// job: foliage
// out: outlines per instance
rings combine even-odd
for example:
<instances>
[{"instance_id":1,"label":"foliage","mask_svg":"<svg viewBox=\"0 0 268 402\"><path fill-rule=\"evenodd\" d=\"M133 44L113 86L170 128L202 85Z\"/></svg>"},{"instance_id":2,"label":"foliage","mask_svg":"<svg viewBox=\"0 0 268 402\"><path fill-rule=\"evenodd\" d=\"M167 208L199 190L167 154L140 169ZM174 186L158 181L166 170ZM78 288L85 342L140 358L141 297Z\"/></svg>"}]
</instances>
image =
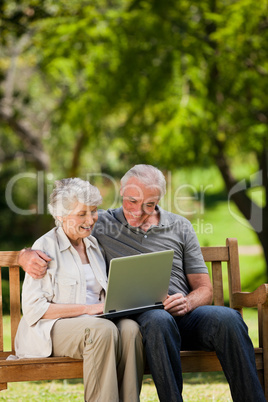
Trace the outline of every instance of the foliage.
<instances>
[{"instance_id":1,"label":"foliage","mask_svg":"<svg viewBox=\"0 0 268 402\"><path fill-rule=\"evenodd\" d=\"M114 151L113 162L120 166L119 158L129 165L141 159L171 169L198 162L209 163L217 153L217 141L223 144L226 151L231 157L239 151L247 153L254 151L260 156L267 137L267 118L266 113L267 95L263 88L267 82L267 54L266 50L267 32L266 1L261 1L257 6L252 0L228 1L170 1L166 4L156 1L101 1L97 3L89 0L79 2L58 2L54 5L49 1L44 1L41 6L38 1L15 3L7 3L4 11L8 16L8 22L19 25L12 40L27 34L31 36L28 45L20 58L23 68L19 70L29 75L26 88L13 88L23 100L23 114L27 110L43 116L43 124L49 119L49 126L43 138L52 161L52 167L62 173L79 172L80 163L84 162L83 156L91 149L92 158L87 162L89 168L109 170L115 168L107 157L99 159L103 152L105 156ZM4 34L5 42L11 41L10 34ZM109 150L105 150L108 140L110 145ZM6 66L8 60L4 57L3 61ZM65 150L59 154L58 149Z\"/></svg>"},{"instance_id":2,"label":"foliage","mask_svg":"<svg viewBox=\"0 0 268 402\"><path fill-rule=\"evenodd\" d=\"M2 310L5 315L10 313L9 298L9 281L7 280L3 280L2 285Z\"/></svg>"},{"instance_id":3,"label":"foliage","mask_svg":"<svg viewBox=\"0 0 268 402\"><path fill-rule=\"evenodd\" d=\"M165 171L184 167L216 165L221 173L228 192L235 187L239 179L235 174L233 162L238 154L245 158L254 157L257 172L262 174L261 181L254 182L254 186L261 186L264 196L263 205L257 205L246 187L232 197L241 212L256 230L268 261L268 206L266 201L268 192L267 165L267 92L268 76L267 53L268 25L266 1L241 0L161 1L155 0L88 0L74 1L2 0L0 4L1 18L0 95L0 161L2 168L0 175L15 174L20 171L33 172L40 170L54 173L54 177L75 176L95 172L118 176L134 163L153 163ZM262 219L263 230L259 230L257 219L251 219L252 208ZM35 190L30 188L29 206Z\"/></svg>"}]
</instances>

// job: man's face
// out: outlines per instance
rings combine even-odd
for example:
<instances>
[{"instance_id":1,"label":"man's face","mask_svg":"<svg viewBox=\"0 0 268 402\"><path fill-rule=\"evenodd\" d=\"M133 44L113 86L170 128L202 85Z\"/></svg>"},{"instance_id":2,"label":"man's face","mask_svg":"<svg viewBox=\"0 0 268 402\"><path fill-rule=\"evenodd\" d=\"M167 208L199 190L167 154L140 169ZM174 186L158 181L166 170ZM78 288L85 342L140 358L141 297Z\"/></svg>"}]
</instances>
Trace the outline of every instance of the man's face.
<instances>
[{"instance_id":1,"label":"man's face","mask_svg":"<svg viewBox=\"0 0 268 402\"><path fill-rule=\"evenodd\" d=\"M127 183L125 187L121 189L120 193L123 198L123 211L126 219L129 224L134 227L138 227L142 225L149 217L155 213L155 208L159 201L160 197L160 189L152 183L152 185L148 186L144 184L135 178L130 178Z\"/></svg>"}]
</instances>

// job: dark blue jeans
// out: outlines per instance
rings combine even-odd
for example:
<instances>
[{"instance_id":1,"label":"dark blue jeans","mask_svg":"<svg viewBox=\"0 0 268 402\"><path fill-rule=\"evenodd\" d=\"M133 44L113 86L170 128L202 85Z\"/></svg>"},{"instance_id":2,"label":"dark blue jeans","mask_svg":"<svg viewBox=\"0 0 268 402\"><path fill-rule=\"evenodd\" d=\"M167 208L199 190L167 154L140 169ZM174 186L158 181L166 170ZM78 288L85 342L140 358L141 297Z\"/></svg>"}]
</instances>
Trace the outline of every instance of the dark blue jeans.
<instances>
[{"instance_id":1,"label":"dark blue jeans","mask_svg":"<svg viewBox=\"0 0 268 402\"><path fill-rule=\"evenodd\" d=\"M180 350L196 350L215 351L220 361L231 390L233 401L238 402L265 402L266 400L257 375L253 345L248 335L247 327L238 311L226 307L210 306L202 306L182 317L175 318L163 310L151 310L134 317L140 326L146 353L147 360L161 402L173 402L182 401L182 374L180 356Z\"/></svg>"}]
</instances>

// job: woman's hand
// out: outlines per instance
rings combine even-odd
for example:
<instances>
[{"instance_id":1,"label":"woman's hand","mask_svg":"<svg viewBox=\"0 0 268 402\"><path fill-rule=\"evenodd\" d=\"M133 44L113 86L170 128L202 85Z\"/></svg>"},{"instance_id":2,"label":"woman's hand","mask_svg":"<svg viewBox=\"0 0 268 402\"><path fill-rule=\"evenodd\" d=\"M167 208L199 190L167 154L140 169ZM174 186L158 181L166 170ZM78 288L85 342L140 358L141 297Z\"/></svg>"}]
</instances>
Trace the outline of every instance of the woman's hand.
<instances>
[{"instance_id":1,"label":"woman's hand","mask_svg":"<svg viewBox=\"0 0 268 402\"><path fill-rule=\"evenodd\" d=\"M88 311L87 314L92 315L98 315L103 313L104 305L104 303L98 303L100 304L96 304L88 305L87 307Z\"/></svg>"}]
</instances>

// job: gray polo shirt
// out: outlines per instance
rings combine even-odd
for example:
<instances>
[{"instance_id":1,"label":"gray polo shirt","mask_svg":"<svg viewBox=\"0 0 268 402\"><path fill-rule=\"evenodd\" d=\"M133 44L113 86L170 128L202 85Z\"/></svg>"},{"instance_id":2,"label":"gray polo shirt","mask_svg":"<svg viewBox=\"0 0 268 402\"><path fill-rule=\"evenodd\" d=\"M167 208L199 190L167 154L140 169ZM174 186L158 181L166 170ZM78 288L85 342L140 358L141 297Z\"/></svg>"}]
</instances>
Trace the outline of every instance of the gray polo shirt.
<instances>
[{"instance_id":1,"label":"gray polo shirt","mask_svg":"<svg viewBox=\"0 0 268 402\"><path fill-rule=\"evenodd\" d=\"M166 211L159 207L160 217L159 225L151 227L147 232L129 225L124 216L122 207L117 209L99 210L99 217L96 223L92 234L97 238L104 253L107 264L109 264L111 259L113 258L137 254L170 249L174 249L174 255L173 264L169 288L169 295L179 292L186 296L190 291L189 285L186 276L188 274L207 273L208 271L204 261L196 235L191 224L186 218Z\"/></svg>"}]
</instances>

